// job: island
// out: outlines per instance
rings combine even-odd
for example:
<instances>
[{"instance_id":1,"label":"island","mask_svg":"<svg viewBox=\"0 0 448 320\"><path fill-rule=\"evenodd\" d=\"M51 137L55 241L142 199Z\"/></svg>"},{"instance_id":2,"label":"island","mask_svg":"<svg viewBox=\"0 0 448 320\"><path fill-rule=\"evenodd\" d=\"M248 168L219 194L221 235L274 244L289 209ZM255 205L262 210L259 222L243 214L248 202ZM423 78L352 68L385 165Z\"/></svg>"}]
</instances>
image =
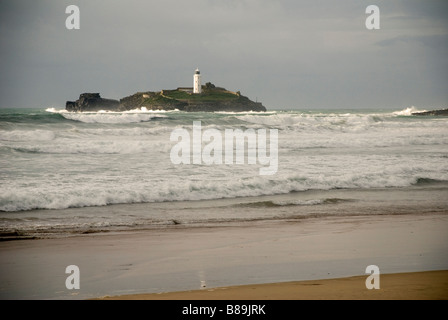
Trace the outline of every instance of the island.
<instances>
[{"instance_id":1,"label":"island","mask_svg":"<svg viewBox=\"0 0 448 320\"><path fill-rule=\"evenodd\" d=\"M209 82L201 87L200 93L194 93L192 88L180 87L173 90L163 90L156 92L138 92L134 94L123 98L119 100L107 99L102 98L99 93L82 93L77 101L66 101L66 110L72 112L94 112L102 110L119 112L145 108L148 110L176 110L190 112L214 112L218 111L233 112L266 111L266 108L259 102L254 102L247 97L242 95L239 91L233 92L221 87L217 87L213 84Z\"/></svg>"}]
</instances>

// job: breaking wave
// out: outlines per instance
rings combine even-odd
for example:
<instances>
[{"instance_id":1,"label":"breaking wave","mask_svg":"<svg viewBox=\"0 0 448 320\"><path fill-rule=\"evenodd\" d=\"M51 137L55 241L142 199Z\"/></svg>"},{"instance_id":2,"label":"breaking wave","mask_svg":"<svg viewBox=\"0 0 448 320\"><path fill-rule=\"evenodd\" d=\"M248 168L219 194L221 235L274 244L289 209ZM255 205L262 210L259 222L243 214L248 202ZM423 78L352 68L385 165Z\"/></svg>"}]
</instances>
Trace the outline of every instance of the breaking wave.
<instances>
[{"instance_id":1,"label":"breaking wave","mask_svg":"<svg viewBox=\"0 0 448 320\"><path fill-rule=\"evenodd\" d=\"M54 140L56 135L53 131L36 129L37 130L20 130L4 131L0 131L0 140L7 141L49 141Z\"/></svg>"},{"instance_id":2,"label":"breaking wave","mask_svg":"<svg viewBox=\"0 0 448 320\"><path fill-rule=\"evenodd\" d=\"M47 108L45 112L60 114L66 119L86 123L120 124L146 122L158 118L168 118L164 113L176 112L180 110L149 110L143 106L143 108L120 112L107 111L89 112L69 112L63 109Z\"/></svg>"},{"instance_id":3,"label":"breaking wave","mask_svg":"<svg viewBox=\"0 0 448 320\"><path fill-rule=\"evenodd\" d=\"M174 111L135 110L126 112L73 113L49 107L46 111L14 112L2 115L0 133L0 182L2 189L0 196L0 211L14 211L40 209L63 209L73 207L100 206L111 204L216 199L270 195L315 189L322 190L349 188L376 188L420 186L442 183L448 179L448 169L446 162L448 151L448 133L445 119L405 116L417 109L408 108L398 112L334 111L323 112L275 111L267 113L193 113ZM202 121L202 130L215 129L223 131L228 128L278 128L278 171L273 177L259 177L259 165L174 165L170 160L170 152L175 142L170 141L170 133L176 128L184 128L191 132L193 121ZM265 206L305 206L325 204L326 199L282 203L278 202L261 203Z\"/></svg>"},{"instance_id":4,"label":"breaking wave","mask_svg":"<svg viewBox=\"0 0 448 320\"><path fill-rule=\"evenodd\" d=\"M282 201L278 200L274 200L254 202L237 204L235 207L251 207L255 208L264 207L268 208L275 207L304 206L309 206L327 204L335 204L343 202L347 202L352 201L347 199L331 198L321 199L299 200L286 200Z\"/></svg>"},{"instance_id":5,"label":"breaking wave","mask_svg":"<svg viewBox=\"0 0 448 320\"><path fill-rule=\"evenodd\" d=\"M104 113L98 112L100 113L62 113L62 116L67 119L87 123L99 123L112 124L133 123L146 122L156 118L165 118L168 116L162 115L158 115L142 113Z\"/></svg>"},{"instance_id":6,"label":"breaking wave","mask_svg":"<svg viewBox=\"0 0 448 320\"><path fill-rule=\"evenodd\" d=\"M307 178L297 176L279 177L275 180L270 180L260 177L256 177L223 181L192 180L182 179L165 181L160 179L147 179L135 177L123 179L119 177L114 178L104 174L95 176L95 183L90 184L73 181L61 185L54 181L47 181L45 188L26 187L12 185L0 194L0 211L18 211L38 209L63 209L76 207L103 206L112 204L178 201L192 201L231 198L265 196L312 190L351 189L361 189L393 187L406 187L414 185L423 185L437 180L432 178L392 177L385 172L380 176L367 176L356 174L338 178L334 177L329 179L319 176ZM348 200L333 198L325 199L274 201L264 201L242 204L238 206L255 207L310 206L316 205L338 203ZM448 183L448 176L446 181L438 183Z\"/></svg>"},{"instance_id":7,"label":"breaking wave","mask_svg":"<svg viewBox=\"0 0 448 320\"><path fill-rule=\"evenodd\" d=\"M413 106L404 109L400 111L393 112L394 115L403 116L410 116L415 112L424 112L427 110L419 110L415 107Z\"/></svg>"}]
</instances>

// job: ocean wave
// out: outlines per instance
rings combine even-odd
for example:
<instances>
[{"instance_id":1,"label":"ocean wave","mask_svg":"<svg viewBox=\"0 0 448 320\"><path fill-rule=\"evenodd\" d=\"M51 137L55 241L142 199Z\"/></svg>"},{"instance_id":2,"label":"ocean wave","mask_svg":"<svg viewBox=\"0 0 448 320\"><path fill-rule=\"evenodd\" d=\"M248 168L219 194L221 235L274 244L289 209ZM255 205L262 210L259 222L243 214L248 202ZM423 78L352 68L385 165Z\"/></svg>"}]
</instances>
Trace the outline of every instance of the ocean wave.
<instances>
[{"instance_id":1,"label":"ocean wave","mask_svg":"<svg viewBox=\"0 0 448 320\"><path fill-rule=\"evenodd\" d=\"M63 117L69 120L79 121L85 123L95 123L114 124L137 123L142 122L146 122L156 118L166 118L167 116L163 115L159 115L144 113L124 113L99 112L95 113L60 113Z\"/></svg>"},{"instance_id":2,"label":"ocean wave","mask_svg":"<svg viewBox=\"0 0 448 320\"><path fill-rule=\"evenodd\" d=\"M217 114L236 115L253 114L264 115L268 115L275 114L278 112L276 111L243 111L239 112L225 111L216 111L213 113Z\"/></svg>"},{"instance_id":3,"label":"ocean wave","mask_svg":"<svg viewBox=\"0 0 448 320\"><path fill-rule=\"evenodd\" d=\"M142 108L119 112L102 110L94 112L69 112L65 109L47 108L45 111L49 113L58 114L66 118L64 119L86 123L121 124L147 122L157 118L167 118L166 113L178 112L180 110L149 110L145 107Z\"/></svg>"},{"instance_id":4,"label":"ocean wave","mask_svg":"<svg viewBox=\"0 0 448 320\"><path fill-rule=\"evenodd\" d=\"M74 135L85 135L89 136L108 137L133 137L136 139L140 139L145 136L150 136L164 134L172 132L173 127L167 126L162 126L158 126L150 127L143 127L121 128L77 128L71 132Z\"/></svg>"},{"instance_id":5,"label":"ocean wave","mask_svg":"<svg viewBox=\"0 0 448 320\"><path fill-rule=\"evenodd\" d=\"M166 148L162 145L156 143L144 141L122 140L115 141L101 140L91 141L85 140L81 140L77 142L64 143L65 140L60 140L59 143L34 145L30 145L12 146L7 148L23 153L38 154L85 154L90 155L113 154L137 154L153 152L156 150L165 151Z\"/></svg>"},{"instance_id":6,"label":"ocean wave","mask_svg":"<svg viewBox=\"0 0 448 320\"><path fill-rule=\"evenodd\" d=\"M49 141L54 140L56 136L54 131L37 129L35 130L20 130L4 131L0 131L0 140L7 141Z\"/></svg>"},{"instance_id":7,"label":"ocean wave","mask_svg":"<svg viewBox=\"0 0 448 320\"><path fill-rule=\"evenodd\" d=\"M51 113L67 113L68 111L64 109L57 109L53 107L48 107L50 108L46 108L45 111Z\"/></svg>"},{"instance_id":8,"label":"ocean wave","mask_svg":"<svg viewBox=\"0 0 448 320\"><path fill-rule=\"evenodd\" d=\"M392 113L395 115L400 116L410 116L415 112L424 112L427 110L418 110L416 107L412 106L407 108L406 108L400 111L396 111Z\"/></svg>"},{"instance_id":9,"label":"ocean wave","mask_svg":"<svg viewBox=\"0 0 448 320\"><path fill-rule=\"evenodd\" d=\"M446 121L425 121L425 119L420 119L414 120L413 118L405 119L393 113L385 114L350 114L352 113L338 114L277 113L270 115L238 115L234 117L249 127L263 127L276 128L281 131L283 135L290 133L296 135L296 139L289 141L291 142L295 141L300 143L297 138L309 140L309 144L315 141L320 145L320 136L324 140L336 142L335 146L341 143L346 144L355 143L359 138L369 143L384 145L390 140L395 140L393 144L403 145L409 141L413 145L412 139L418 144L423 140L425 145L426 143L445 144L447 140L446 127ZM341 134L347 135L352 133L357 135L352 137L345 137L341 140ZM376 139L372 139L375 135Z\"/></svg>"},{"instance_id":10,"label":"ocean wave","mask_svg":"<svg viewBox=\"0 0 448 320\"><path fill-rule=\"evenodd\" d=\"M410 176L391 176L385 171L382 175L375 174L369 175L351 174L353 175L326 177L320 176L305 178L301 176L291 176L276 180L270 180L260 177L218 181L181 179L176 180L134 179L121 180L113 182L109 177L95 177L95 183L86 185L75 181L61 185L54 181L46 181L46 189L18 186L10 186L0 194L0 211L20 211L38 209L63 209L77 207L104 206L112 204L210 200L218 199L278 195L310 190L353 189L361 189L420 186L432 181L436 177L424 178L417 178ZM329 199L296 200L280 201L265 201L243 204L242 206L256 207L307 206L338 203L345 200L329 198Z\"/></svg>"},{"instance_id":11,"label":"ocean wave","mask_svg":"<svg viewBox=\"0 0 448 320\"><path fill-rule=\"evenodd\" d=\"M249 123L282 129L287 129L297 131L323 131L327 132L336 131L361 131L378 125L384 119L379 115L363 115L346 113L348 114L326 114L325 116L317 114L291 114L285 113L281 114L278 113L267 116L255 115L245 115L237 116L236 118L242 121Z\"/></svg>"},{"instance_id":12,"label":"ocean wave","mask_svg":"<svg viewBox=\"0 0 448 320\"><path fill-rule=\"evenodd\" d=\"M325 199L320 199L298 200L273 200L263 201L244 203L234 205L234 207L250 207L257 208L261 207L270 208L280 207L299 206L310 206L326 204L335 204L339 203L353 201L348 199L330 198Z\"/></svg>"},{"instance_id":13,"label":"ocean wave","mask_svg":"<svg viewBox=\"0 0 448 320\"><path fill-rule=\"evenodd\" d=\"M0 210L11 211L38 209L63 209L71 207L98 206L120 203L128 203L200 200L282 194L313 189L322 190L345 188L425 187L448 179L446 160L448 141L446 120L428 118L397 116L390 111L384 114L337 112L322 113L278 112L270 114L228 114L174 112L169 114L142 111L134 113L70 113L62 110L51 112L15 113L4 120L0 132L0 154L1 178ZM173 165L169 157L174 143L170 139L170 131L183 127L191 133L193 121L202 121L202 130L217 129L224 133L225 129L237 129L278 128L278 171L273 177L259 177L259 165ZM284 206L325 204L318 202L274 202L263 205ZM95 123L110 116L112 125L83 123ZM66 116L80 116L83 121L66 120ZM126 125L132 121L139 121L149 118L149 122ZM151 121L156 117L168 117L169 121Z\"/></svg>"},{"instance_id":14,"label":"ocean wave","mask_svg":"<svg viewBox=\"0 0 448 320\"><path fill-rule=\"evenodd\" d=\"M165 113L179 112L180 110L179 109L169 110L152 110L148 109L145 107L138 108L124 111L114 111L102 110L96 111L74 112L70 112L65 109L57 109L53 107L45 109L46 112L53 113L57 113L61 114L70 113L92 114L102 113L113 114L134 113L148 113L152 114Z\"/></svg>"}]
</instances>

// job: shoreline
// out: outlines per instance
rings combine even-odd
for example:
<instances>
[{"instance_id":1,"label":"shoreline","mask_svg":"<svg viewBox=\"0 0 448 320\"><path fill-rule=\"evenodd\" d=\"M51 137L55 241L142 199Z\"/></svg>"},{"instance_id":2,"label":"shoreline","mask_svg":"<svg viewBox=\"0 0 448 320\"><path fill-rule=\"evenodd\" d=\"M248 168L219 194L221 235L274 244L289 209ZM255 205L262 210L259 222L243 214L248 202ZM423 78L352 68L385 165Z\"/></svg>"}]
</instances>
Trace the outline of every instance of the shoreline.
<instances>
[{"instance_id":1,"label":"shoreline","mask_svg":"<svg viewBox=\"0 0 448 320\"><path fill-rule=\"evenodd\" d=\"M440 270L448 270L448 233L448 214L426 214L332 217L309 219L260 222L251 225L205 228L188 228L109 234L93 234L73 237L0 242L0 299L92 299L98 297L197 290L204 286L208 289L246 285L252 286L265 284L340 278L362 275L362 286L365 290L366 266L377 265L383 274ZM80 270L80 290L68 290L64 284L68 276L65 272L68 265L77 265Z\"/></svg>"},{"instance_id":2,"label":"shoreline","mask_svg":"<svg viewBox=\"0 0 448 320\"><path fill-rule=\"evenodd\" d=\"M105 296L88 300L448 300L448 270L437 270L433 271L426 271L406 273L380 274L380 289L367 289L365 285L368 275L329 279L319 279L313 280L234 286L185 291L138 294L115 296Z\"/></svg>"},{"instance_id":3,"label":"shoreline","mask_svg":"<svg viewBox=\"0 0 448 320\"><path fill-rule=\"evenodd\" d=\"M314 218L325 219L334 217L343 219L353 217L367 216L380 217L386 215L448 214L446 195L448 188L447 182L421 181L417 185L399 188L309 190L270 195L215 199L136 203L109 204L110 205L60 209L42 209L14 212L0 212L0 241L31 240L77 236L111 234L123 232L153 232L154 230L192 228L250 227L255 225L281 222L285 220L299 222L313 221ZM242 214L235 214L238 210Z\"/></svg>"}]
</instances>

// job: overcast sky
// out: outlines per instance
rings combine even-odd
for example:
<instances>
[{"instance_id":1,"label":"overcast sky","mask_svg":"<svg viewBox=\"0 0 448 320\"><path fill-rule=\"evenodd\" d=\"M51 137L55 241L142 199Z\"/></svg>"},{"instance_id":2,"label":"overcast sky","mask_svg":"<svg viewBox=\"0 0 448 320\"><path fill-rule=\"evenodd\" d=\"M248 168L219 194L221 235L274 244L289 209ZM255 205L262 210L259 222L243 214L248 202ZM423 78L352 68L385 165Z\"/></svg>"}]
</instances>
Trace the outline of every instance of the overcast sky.
<instances>
[{"instance_id":1,"label":"overcast sky","mask_svg":"<svg viewBox=\"0 0 448 320\"><path fill-rule=\"evenodd\" d=\"M423 109L448 107L448 0L398 0L376 1L350 0L290 0L286 1L256 0L115 1L111 0L66 1L60 0L0 0L0 75L1 79L0 107L50 107L65 108L66 100L76 100L82 92L98 92L105 98L118 99L140 91L154 91L192 85L194 70L198 67L201 71L203 83L210 82L258 100L269 109L357 108L400 109L412 106ZM66 8L70 3L80 8L80 30L69 30L65 28ZM380 30L368 30L364 24L368 15L364 12L369 4L376 4L380 10Z\"/></svg>"}]
</instances>

